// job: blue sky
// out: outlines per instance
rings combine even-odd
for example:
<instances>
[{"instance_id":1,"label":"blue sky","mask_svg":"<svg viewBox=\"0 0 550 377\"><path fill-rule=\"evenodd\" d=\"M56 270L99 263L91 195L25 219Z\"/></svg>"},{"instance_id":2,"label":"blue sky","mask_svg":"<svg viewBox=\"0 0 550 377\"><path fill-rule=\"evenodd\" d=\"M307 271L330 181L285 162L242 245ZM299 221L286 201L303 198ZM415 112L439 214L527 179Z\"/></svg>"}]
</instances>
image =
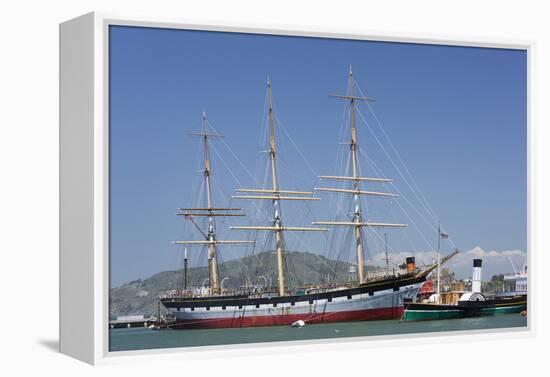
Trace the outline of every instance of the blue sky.
<instances>
[{"instance_id":1,"label":"blue sky","mask_svg":"<svg viewBox=\"0 0 550 377\"><path fill-rule=\"evenodd\" d=\"M211 124L227 137L214 145L213 164L218 205L228 204L228 195L239 185L224 165L228 165L243 186L255 187L256 183L246 172L260 173L262 121L265 112L266 76L271 77L276 115L284 129L278 136L285 161L280 163L282 187L308 189L329 184L317 180L315 175L342 173L334 170L339 146L344 104L326 95L345 92L349 64L353 65L355 80L365 93L378 99L370 105L377 118L362 104L359 110L380 139L384 139L376 120L380 123L456 246L463 251L481 249L495 262L483 264L492 272L512 270L506 256L511 255L516 265L524 262L526 250L526 55L524 51L513 50L273 36L127 27L111 27L110 37L110 266L112 287L165 270L179 268L182 251L169 243L173 240L194 235L175 214L178 207L194 205L200 165L198 140L185 136L200 129L202 111L206 109ZM359 141L364 151L386 175L395 179L394 185L413 203L415 196L373 138L366 125L358 125ZM407 236L391 235L392 250L398 253L426 253L431 250L424 237L435 243L436 233L412 211L416 229L409 226ZM315 217L325 219L331 215L325 195L319 195L323 200L310 206ZM408 222L384 204L380 216L393 212L392 221ZM324 253L322 241L312 239L309 250ZM463 276L469 273L469 264L464 262L455 266ZM296 214L288 223L311 221ZM241 234L227 232L224 238L242 238ZM371 252L375 256L381 247L374 242ZM241 166L226 145L245 166ZM373 216L378 214L373 200ZM446 253L452 245L443 244Z\"/></svg>"}]
</instances>

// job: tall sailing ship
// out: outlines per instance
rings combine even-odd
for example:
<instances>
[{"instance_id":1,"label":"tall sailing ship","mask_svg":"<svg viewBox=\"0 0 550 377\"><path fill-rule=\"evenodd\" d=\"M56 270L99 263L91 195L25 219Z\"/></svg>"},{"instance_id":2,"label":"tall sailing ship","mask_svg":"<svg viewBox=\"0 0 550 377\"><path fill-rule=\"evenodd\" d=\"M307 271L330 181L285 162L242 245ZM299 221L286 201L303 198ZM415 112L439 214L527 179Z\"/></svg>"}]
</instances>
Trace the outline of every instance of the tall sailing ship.
<instances>
[{"instance_id":1,"label":"tall sailing ship","mask_svg":"<svg viewBox=\"0 0 550 377\"><path fill-rule=\"evenodd\" d=\"M403 228L406 224L369 221L361 207L360 196L370 196L394 198L396 194L367 190L361 186L366 183L382 183L392 181L386 178L364 177L359 175L357 156L358 150L356 119L356 103L373 99L354 95L352 72L350 66L347 94L332 96L348 102L350 111L349 134L349 155L352 170L341 175L325 175L318 178L350 184L349 188L318 187L313 191L303 191L282 189L277 171L279 156L277 148L274 116L270 81L267 82L268 151L270 183L268 187L256 188L238 188L233 199L238 200L261 201L269 203L269 224L233 226L229 229L257 233L267 232L276 261L276 289L272 290L267 285L250 287L248 283L236 289L224 289L221 283L218 261L218 248L226 245L253 244L255 240L223 240L216 237L216 218L244 216L240 208L215 206L212 191L212 173L209 152L209 140L223 136L209 132L207 119L204 113L202 131L193 135L200 137L204 145L203 172L206 207L182 208L180 214L191 222L201 235L202 239L178 241L173 243L184 245L202 245L207 248L208 268L208 284L199 289L189 288L187 282L187 255L185 260L184 289L173 291L161 297L161 302L174 316L177 322L171 327L180 329L203 328L225 328L258 326L289 325L301 320L308 324L333 322L396 319L401 317L405 300L415 298L420 286L431 272L454 255L456 251L432 264L421 267L415 266L414 257L407 258L406 268L398 271L386 271L382 274L369 274L364 260L366 248L363 228ZM288 286L289 265L284 262L285 248L284 234L291 232L323 233L334 227L346 227L352 229L353 245L351 249L355 259L353 281L339 282L320 282L312 286ZM314 221L312 226L287 225L282 216L281 202L318 201L314 191L348 195L354 212L344 221ZM197 222L197 218L207 218L204 228Z\"/></svg>"}]
</instances>

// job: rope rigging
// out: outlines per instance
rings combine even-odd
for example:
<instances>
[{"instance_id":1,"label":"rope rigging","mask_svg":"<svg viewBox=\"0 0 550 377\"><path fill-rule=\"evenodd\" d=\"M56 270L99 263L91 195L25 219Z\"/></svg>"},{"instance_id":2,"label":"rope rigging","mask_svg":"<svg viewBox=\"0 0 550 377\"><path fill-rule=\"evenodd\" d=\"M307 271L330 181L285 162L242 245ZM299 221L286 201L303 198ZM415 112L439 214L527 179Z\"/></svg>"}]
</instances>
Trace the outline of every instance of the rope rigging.
<instances>
[{"instance_id":1,"label":"rope rigging","mask_svg":"<svg viewBox=\"0 0 550 377\"><path fill-rule=\"evenodd\" d=\"M368 110L371 114L382 133L395 156L402 167L409 179L408 180L383 146L376 136L363 115L358 111L364 122L367 126L371 133L376 139L377 142L399 174L413 193L433 221L428 223L432 230L436 231L439 228L435 225L439 223L439 218L436 214L423 192L399 153L391 139L385 130L371 105L368 101L365 101ZM353 81L359 92L363 97L364 94L354 78ZM455 244L449 236L448 240L453 247L456 248ZM410 178L412 185L408 182Z\"/></svg>"},{"instance_id":2,"label":"rope rigging","mask_svg":"<svg viewBox=\"0 0 550 377\"><path fill-rule=\"evenodd\" d=\"M351 267L355 265L369 279L373 278L376 264L371 252L381 249L380 245L384 240L379 231L367 223L378 214L395 215L396 209L402 211L414 230L431 250L434 246L423 234L419 225L399 200L388 199L386 207L373 204L379 203L376 197L358 194L380 195L384 193L362 190L359 184L364 162L364 172L376 177L386 178L379 167L355 142L355 128L352 128L352 143L344 143L348 148L337 148L335 172L341 171L353 180L337 181L327 196L329 208L336 208L330 219L334 222L348 223L353 222L355 229L338 227L332 229L331 233L323 235L325 250L313 250L313 254L324 266L319 280L326 282L344 283L349 280ZM267 229L249 229L246 239L254 242L246 249L247 263L242 262L239 272L242 281L257 283L261 277L276 281L277 277L273 275L273 266L276 262L272 252L275 244L284 265L284 282L287 287L294 288L307 282L305 255L302 271L296 271L292 251L307 251L306 237L301 231L298 235L284 236L286 223L279 222L278 218L283 218L283 213L294 221L301 221L315 218L313 209L306 203L283 211L280 198L276 200L252 201L250 214L254 222L264 228L281 228L275 231L261 232ZM432 207L393 144L363 92L349 72L350 80L348 86L349 96L339 96L351 101L344 107L339 133L340 140L345 140L349 130L347 124L355 124L355 115L363 122L374 140L420 206L415 206L402 190L392 185L393 189L425 224L436 231L437 217ZM275 170L274 128L278 129L295 151L313 176L317 176L315 170L277 116L272 113L272 106L268 82L268 93L265 98L260 137L260 146L270 148L270 160L260 168L260 159L256 159L256 170L262 173L254 176L225 140L220 138L221 143L252 183L265 193L273 183L273 196L280 195ZM282 174L309 187L308 181L295 175L296 167L284 159L286 142L277 152L277 163ZM243 187L242 177L231 169L230 164L213 143L210 148L214 157L224 168L239 187ZM207 240L209 235L202 230L211 226L215 233L217 229L215 220L211 218L191 218L191 222ZM196 176L192 186L197 189L199 205L207 200L204 180ZM369 113L375 120L376 132L358 106L354 107L354 99L364 99ZM204 260L208 253L208 246L188 246L201 249L199 253L191 253L195 266L202 266L198 259ZM230 207L233 199L215 180L210 178L210 183ZM228 274L226 265L229 260L222 257L222 253L217 253L217 269L223 276ZM221 233L229 226L231 219L221 218L218 225ZM337 195L338 191L354 193L354 201L343 195ZM415 244L406 230L404 236L409 245ZM353 88L357 88L362 97L353 97ZM217 129L206 119L208 126L218 135ZM357 249L357 262L349 251ZM323 260L319 254L325 255L330 262ZM183 231L187 232L189 227L184 224ZM289 248L289 244L296 245L296 249ZM381 181L383 188L390 187ZM200 280L201 276L195 275L195 280ZM350 144L354 154L349 153ZM382 141L387 142L387 149Z\"/></svg>"}]
</instances>

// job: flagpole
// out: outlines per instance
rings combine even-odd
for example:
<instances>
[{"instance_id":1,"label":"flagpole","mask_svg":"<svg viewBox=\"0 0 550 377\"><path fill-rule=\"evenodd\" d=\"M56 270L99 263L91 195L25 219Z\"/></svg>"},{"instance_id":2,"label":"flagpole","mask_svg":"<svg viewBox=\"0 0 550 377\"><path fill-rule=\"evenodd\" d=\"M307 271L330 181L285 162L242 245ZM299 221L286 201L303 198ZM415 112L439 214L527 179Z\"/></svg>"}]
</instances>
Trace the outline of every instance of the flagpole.
<instances>
[{"instance_id":1,"label":"flagpole","mask_svg":"<svg viewBox=\"0 0 550 377\"><path fill-rule=\"evenodd\" d=\"M437 271L437 303L440 304L440 294L441 292L440 287L440 266L441 262L440 253L440 242L441 238L440 221L438 221L438 226L437 247L438 266Z\"/></svg>"}]
</instances>

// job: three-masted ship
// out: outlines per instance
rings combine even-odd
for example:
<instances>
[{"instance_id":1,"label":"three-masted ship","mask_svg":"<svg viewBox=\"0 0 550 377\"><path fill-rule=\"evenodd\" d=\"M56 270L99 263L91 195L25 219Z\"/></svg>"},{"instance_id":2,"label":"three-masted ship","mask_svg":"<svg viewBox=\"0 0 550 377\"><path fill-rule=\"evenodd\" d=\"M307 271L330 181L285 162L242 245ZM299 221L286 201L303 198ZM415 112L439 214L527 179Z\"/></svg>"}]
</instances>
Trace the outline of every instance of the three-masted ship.
<instances>
[{"instance_id":1,"label":"three-masted ship","mask_svg":"<svg viewBox=\"0 0 550 377\"><path fill-rule=\"evenodd\" d=\"M184 288L161 297L161 303L176 317L176 323L171 327L180 329L201 328L219 328L288 325L300 320L308 324L332 322L396 319L402 316L404 300L414 299L420 286L429 274L454 254L450 254L436 263L422 267L415 266L414 257L407 259L406 269L373 277L366 276L364 259L365 243L362 229L366 227L400 228L408 225L402 224L367 221L362 210L359 199L362 195L395 198L396 194L366 190L361 185L367 182L374 183L390 182L387 178L365 177L359 176L357 162L357 133L355 117L356 103L373 99L354 95L350 66L348 92L344 95L333 96L349 102L351 114L349 125L349 150L352 167L351 174L319 176L322 180L346 182L352 185L348 188L317 188L313 191L282 190L277 172L278 156L270 81L267 82L267 89L270 186L261 188L238 188L234 199L266 201L271 204L270 223L266 225L245 225L229 227L235 230L256 232L271 232L276 261L277 292L257 290L223 290L220 283L217 254L218 248L224 245L253 243L255 240L222 240L217 238L215 218L244 216L240 208L228 207L216 207L212 196L211 179L212 172L209 154L209 140L222 136L208 131L207 115L203 115L203 127L201 132L194 134L202 139L204 144L204 162L203 173L206 196L206 207L192 208L182 208L179 214L192 222L202 236L200 240L174 241L178 245L206 245L208 258L208 288L199 290L188 289L186 276ZM319 283L313 287L287 287L285 273L283 234L287 232L326 232L332 227L349 227L353 229L354 245L356 276L355 281L338 284ZM353 203L353 213L347 221L314 221L312 226L287 225L282 216L281 202L316 201L315 192L329 192L350 196ZM195 220L200 217L207 217L206 229L202 229Z\"/></svg>"}]
</instances>

